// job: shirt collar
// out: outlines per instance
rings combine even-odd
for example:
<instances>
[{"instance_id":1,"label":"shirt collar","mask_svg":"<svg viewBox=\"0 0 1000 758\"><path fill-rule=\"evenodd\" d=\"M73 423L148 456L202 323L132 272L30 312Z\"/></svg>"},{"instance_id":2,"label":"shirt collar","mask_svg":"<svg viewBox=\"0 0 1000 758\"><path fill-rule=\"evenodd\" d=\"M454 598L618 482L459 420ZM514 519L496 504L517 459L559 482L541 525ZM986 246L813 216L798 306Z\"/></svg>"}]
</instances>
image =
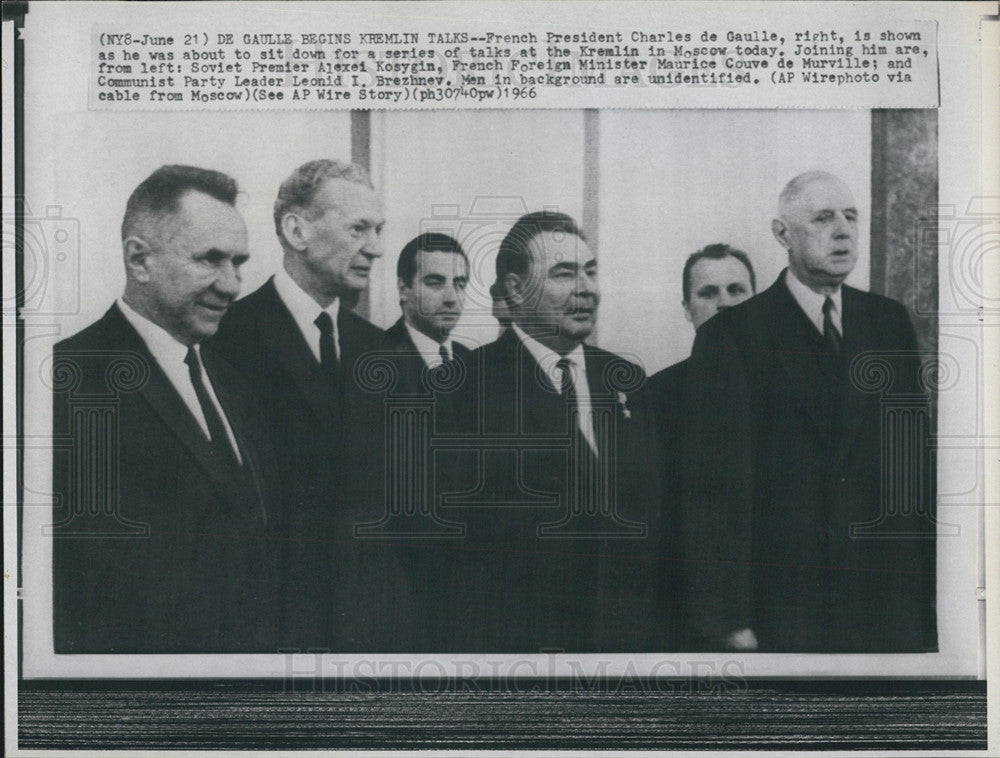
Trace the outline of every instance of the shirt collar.
<instances>
[{"instance_id":1,"label":"shirt collar","mask_svg":"<svg viewBox=\"0 0 1000 758\"><path fill-rule=\"evenodd\" d=\"M116 303L122 314L143 340L150 352L162 366L171 365L183 365L188 351L188 346L180 342L160 326L139 313L128 305L122 298L118 298Z\"/></svg>"},{"instance_id":2,"label":"shirt collar","mask_svg":"<svg viewBox=\"0 0 1000 758\"><path fill-rule=\"evenodd\" d=\"M541 368L555 389L561 390L561 372L556 365L561 358L565 357L576 366L576 377L585 377L586 365L583 345L579 344L563 357L530 336L520 328L518 324L512 323L512 329Z\"/></svg>"},{"instance_id":3,"label":"shirt collar","mask_svg":"<svg viewBox=\"0 0 1000 758\"><path fill-rule=\"evenodd\" d=\"M280 268L274 275L274 286L280 298L287 308L307 341L311 345L316 342L318 332L314 321L324 310L331 315L336 333L339 310L339 298L335 299L325 310L292 279L284 268Z\"/></svg>"},{"instance_id":4,"label":"shirt collar","mask_svg":"<svg viewBox=\"0 0 1000 758\"><path fill-rule=\"evenodd\" d=\"M789 291L800 307L821 334L823 333L823 306L828 296L833 302L834 308L831 318L840 330L842 309L842 287L838 286L836 290L829 295L817 293L795 277L790 268L785 271L784 281Z\"/></svg>"},{"instance_id":5,"label":"shirt collar","mask_svg":"<svg viewBox=\"0 0 1000 758\"><path fill-rule=\"evenodd\" d=\"M453 345L450 336L443 343L439 343L414 327L404 319L404 325L411 339L424 361L431 369L441 364L442 360L440 353L441 346L445 347L450 358L454 357Z\"/></svg>"}]
</instances>

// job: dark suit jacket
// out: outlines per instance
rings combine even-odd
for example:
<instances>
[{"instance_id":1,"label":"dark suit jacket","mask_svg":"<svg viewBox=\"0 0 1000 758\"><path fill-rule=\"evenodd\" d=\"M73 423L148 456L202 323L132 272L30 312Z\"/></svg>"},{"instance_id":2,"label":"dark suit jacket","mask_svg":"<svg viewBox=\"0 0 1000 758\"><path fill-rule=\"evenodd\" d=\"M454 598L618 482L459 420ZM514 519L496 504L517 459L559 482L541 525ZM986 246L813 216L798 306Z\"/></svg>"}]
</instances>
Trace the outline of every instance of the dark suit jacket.
<instances>
[{"instance_id":1,"label":"dark suit jacket","mask_svg":"<svg viewBox=\"0 0 1000 758\"><path fill-rule=\"evenodd\" d=\"M647 403L653 412L658 445L654 449L658 453L657 464L663 488L661 519L665 526L663 537L666 560L660 576L659 601L670 626L674 649L688 649L691 644L689 637L690 626L684 617L686 607L679 595L686 582L683 576L684 565L680 558L680 537L683 527L681 521L681 473L684 427L684 386L686 381L688 360L684 359L650 376L643 390L648 397Z\"/></svg>"},{"instance_id":2,"label":"dark suit jacket","mask_svg":"<svg viewBox=\"0 0 1000 758\"><path fill-rule=\"evenodd\" d=\"M599 348L584 346L593 410L604 409L596 425L607 479L595 479L587 461L592 461L572 418L567 400L553 390L516 334L509 329L496 341L473 352L480 374L477 403L483 441L493 447L481 451L479 484L466 498L463 513L469 524L470 561L465 572L473 650L523 652L556 649L577 652L654 650L670 647L655 605L655 584L661 561L657 477L642 461L652 438L651 419L635 391L645 379L640 367ZM583 506L584 513L572 515L575 506ZM574 459L573 444L583 459Z\"/></svg>"},{"instance_id":3,"label":"dark suit jacket","mask_svg":"<svg viewBox=\"0 0 1000 758\"><path fill-rule=\"evenodd\" d=\"M475 643L465 591L470 563L474 563L464 511L448 506L456 494L475 489L478 471L478 452L473 445L444 447L439 444L445 437L474 439L478 432L475 402L478 383L472 350L453 342L453 362L445 382L436 384L401 318L386 331L399 377L390 394L398 413L419 417L421 407L427 411L422 417L428 427L426 435L406 433L394 452L399 477L403 480L407 498L424 505L432 514L411 524L401 521L399 525L413 529L417 534L400 543L400 553L418 610L411 628L412 652L469 651Z\"/></svg>"},{"instance_id":4,"label":"dark suit jacket","mask_svg":"<svg viewBox=\"0 0 1000 758\"><path fill-rule=\"evenodd\" d=\"M279 562L273 533L280 525L274 461L262 430L258 407L235 371L205 346L202 351L204 365L238 442L244 463L242 475L219 464L211 455L210 443L142 340L114 305L98 322L55 346L53 571L55 648L57 653L174 653L273 652L277 650L276 622L280 612Z\"/></svg>"},{"instance_id":5,"label":"dark suit jacket","mask_svg":"<svg viewBox=\"0 0 1000 758\"><path fill-rule=\"evenodd\" d=\"M284 643L290 648L318 648L341 652L364 651L399 651L407 648L411 609L408 582L391 541L356 538L355 527L380 520L385 510L384 396L365 368L365 356L389 353L384 332L341 305L338 318L341 382L336 390L329 384L297 325L277 293L272 280L232 305L214 340L217 348L249 377L264 401L268 430L277 450L288 524L286 589L288 614Z\"/></svg>"},{"instance_id":6,"label":"dark suit jacket","mask_svg":"<svg viewBox=\"0 0 1000 758\"><path fill-rule=\"evenodd\" d=\"M409 335L402 317L384 332L391 348L398 354L396 359L400 370L400 378L397 390L411 394L430 392L424 379L426 364ZM453 340L453 359L463 362L465 371L471 370L472 364L471 360L472 350Z\"/></svg>"},{"instance_id":7,"label":"dark suit jacket","mask_svg":"<svg viewBox=\"0 0 1000 758\"><path fill-rule=\"evenodd\" d=\"M473 351L461 344L453 341L453 377L435 385L432 375L405 327L404 321L401 317L385 332L398 372L398 381L389 394L394 397L432 398L434 402L432 423L435 431L441 434L476 433L473 403L475 398L475 390L478 386L477 361L473 360Z\"/></svg>"},{"instance_id":8,"label":"dark suit jacket","mask_svg":"<svg viewBox=\"0 0 1000 758\"><path fill-rule=\"evenodd\" d=\"M762 651L813 652L917 652L935 649L934 580L933 463L927 458L928 416L920 385L915 336L905 310L893 300L843 287L843 344L840 359L826 352L821 337L780 279L767 291L714 317L699 330L687 372L683 501L689 601L695 631L713 647L728 632L748 626L756 631ZM898 513L877 527L856 528L880 520L883 490L891 495L887 511Z\"/></svg>"},{"instance_id":9,"label":"dark suit jacket","mask_svg":"<svg viewBox=\"0 0 1000 758\"><path fill-rule=\"evenodd\" d=\"M687 374L688 359L685 359L658 372L650 377L644 390L649 396L649 402L654 407L657 435L665 455L663 462L666 491L672 495L674 500L679 499L680 487L680 456L682 448L684 405L683 393Z\"/></svg>"}]
</instances>

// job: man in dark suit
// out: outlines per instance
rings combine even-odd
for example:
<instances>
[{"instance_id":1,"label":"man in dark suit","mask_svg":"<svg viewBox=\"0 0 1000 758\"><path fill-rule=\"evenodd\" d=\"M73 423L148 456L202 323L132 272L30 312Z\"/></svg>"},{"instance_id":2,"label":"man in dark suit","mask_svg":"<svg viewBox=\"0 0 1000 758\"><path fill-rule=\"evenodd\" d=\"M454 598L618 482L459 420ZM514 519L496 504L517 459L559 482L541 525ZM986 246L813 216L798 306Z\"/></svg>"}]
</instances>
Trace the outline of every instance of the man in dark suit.
<instances>
[{"instance_id":1,"label":"man in dark suit","mask_svg":"<svg viewBox=\"0 0 1000 758\"><path fill-rule=\"evenodd\" d=\"M462 314L469 271L468 257L458 242L448 235L437 233L424 233L413 239L402 249L397 264L397 285L402 316L386 333L391 345L403 354L401 383L407 392L427 390L421 376L456 359L469 366L470 349L452 340L451 333Z\"/></svg>"},{"instance_id":2,"label":"man in dark suit","mask_svg":"<svg viewBox=\"0 0 1000 758\"><path fill-rule=\"evenodd\" d=\"M400 650L405 647L408 600L406 580L390 543L356 538L355 528L379 520L384 510L383 397L374 391L365 356L389 352L384 332L350 310L368 284L370 268L382 254L381 232L384 222L381 203L362 167L330 160L314 160L300 166L281 184L274 206L275 229L284 254L282 268L260 288L234 304L215 338L218 348L251 379L265 401L268 428L277 449L288 519L287 648L320 648L339 652Z\"/></svg>"},{"instance_id":3,"label":"man in dark suit","mask_svg":"<svg viewBox=\"0 0 1000 758\"><path fill-rule=\"evenodd\" d=\"M716 243L698 250L687 258L682 271L682 306L686 317L696 331L714 315L751 297L756 291L755 273L746 253L722 243ZM659 464L664 484L663 510L662 519L673 526L668 532L671 539L676 539L681 528L680 492L684 408L683 393L689 360L685 359L652 375L644 389L655 412L661 458ZM687 631L677 589L684 585L682 564L676 560L663 575L662 599L666 616L676 623L674 638L682 645ZM675 546L666 553L677 554L680 546Z\"/></svg>"},{"instance_id":4,"label":"man in dark suit","mask_svg":"<svg viewBox=\"0 0 1000 758\"><path fill-rule=\"evenodd\" d=\"M416 519L397 518L390 527L409 536L400 550L424 626L412 625L413 651L465 650L463 600L458 591L464 581L468 547L461 521L443 516L446 496L475 485L476 453L466 450L434 449L432 442L443 435L472 434L477 430L472 398L476 382L471 350L450 337L462 313L469 274L469 262L464 250L455 238L439 233L422 233L402 248L396 267L401 317L387 332L399 378L390 393L395 417L389 428L397 434L388 476L398 480L396 513L417 512Z\"/></svg>"},{"instance_id":5,"label":"man in dark suit","mask_svg":"<svg viewBox=\"0 0 1000 758\"><path fill-rule=\"evenodd\" d=\"M205 345L240 288L240 268L248 258L246 228L234 206L237 190L234 180L217 172L186 166L163 166L138 186L130 197L121 230L127 279L124 294L98 322L56 345L54 355L54 436L69 443L55 446L53 552L55 651L59 653L208 653L276 651L279 602L279 562L273 533L280 519L274 469L257 405L236 371Z\"/></svg>"},{"instance_id":6,"label":"man in dark suit","mask_svg":"<svg viewBox=\"0 0 1000 758\"><path fill-rule=\"evenodd\" d=\"M687 371L683 485L687 594L694 634L712 649L778 652L921 652L935 649L933 468L927 456L928 413L919 381L920 365L914 333L905 309L894 301L843 285L857 260L858 213L851 192L838 178L823 172L812 172L795 177L783 190L772 232L788 253L788 267L767 291L710 319L698 331Z\"/></svg>"},{"instance_id":7,"label":"man in dark suit","mask_svg":"<svg viewBox=\"0 0 1000 758\"><path fill-rule=\"evenodd\" d=\"M712 316L749 298L756 293L756 277L747 253L722 243L716 243L702 248L688 257L682 270L682 305L685 316L696 331ZM669 444L678 439L680 429L678 425L682 409L682 396L688 360L684 359L652 375L645 388L657 404L658 426L662 440Z\"/></svg>"},{"instance_id":8,"label":"man in dark suit","mask_svg":"<svg viewBox=\"0 0 1000 758\"><path fill-rule=\"evenodd\" d=\"M482 377L479 395L483 440L492 447L483 450L483 480L474 499L480 508L467 507L471 547L480 557L469 570L471 584L468 623L477 626L481 645L490 651L533 651L559 649L574 652L653 650L669 647L653 603L660 560L657 473L637 470L652 438L650 415L632 397L645 378L639 365L584 342L594 329L600 297L595 256L574 220L561 213L539 212L518 219L501 244L496 261L497 282L492 291L503 295L512 324L496 341L474 352Z\"/></svg>"}]
</instances>

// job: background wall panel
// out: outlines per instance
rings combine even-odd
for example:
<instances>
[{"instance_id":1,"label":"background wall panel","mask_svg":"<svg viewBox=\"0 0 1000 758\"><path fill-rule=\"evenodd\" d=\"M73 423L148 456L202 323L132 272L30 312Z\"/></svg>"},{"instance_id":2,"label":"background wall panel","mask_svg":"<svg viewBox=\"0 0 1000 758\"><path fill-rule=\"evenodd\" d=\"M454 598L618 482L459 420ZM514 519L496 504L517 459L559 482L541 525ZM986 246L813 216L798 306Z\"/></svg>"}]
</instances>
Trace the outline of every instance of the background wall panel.
<instances>
[{"instance_id":1,"label":"background wall panel","mask_svg":"<svg viewBox=\"0 0 1000 758\"><path fill-rule=\"evenodd\" d=\"M868 289L871 143L870 112L862 111L605 111L600 112L601 240L601 269L604 300L600 318L600 342L603 347L640 356L652 372L688 356L694 334L682 311L681 271L687 255L708 244L722 241L746 251L755 267L759 290L769 286L787 262L787 255L773 238L770 227L782 186L794 175L812 169L826 169L842 177L854 193L861 214L858 264L847 283Z\"/></svg>"},{"instance_id":2,"label":"background wall panel","mask_svg":"<svg viewBox=\"0 0 1000 758\"><path fill-rule=\"evenodd\" d=\"M399 252L408 240L425 230L447 231L457 237L469 255L472 271L466 310L454 336L471 343L492 342L497 331L488 290L495 277L495 255L500 242L512 223L523 213L548 208L568 213L580 221L583 212L584 112L574 111L488 111L400 112L373 114L372 170L385 201L387 224L384 235L386 254L371 287L371 320L382 327L390 325L399 317L395 270Z\"/></svg>"}]
</instances>

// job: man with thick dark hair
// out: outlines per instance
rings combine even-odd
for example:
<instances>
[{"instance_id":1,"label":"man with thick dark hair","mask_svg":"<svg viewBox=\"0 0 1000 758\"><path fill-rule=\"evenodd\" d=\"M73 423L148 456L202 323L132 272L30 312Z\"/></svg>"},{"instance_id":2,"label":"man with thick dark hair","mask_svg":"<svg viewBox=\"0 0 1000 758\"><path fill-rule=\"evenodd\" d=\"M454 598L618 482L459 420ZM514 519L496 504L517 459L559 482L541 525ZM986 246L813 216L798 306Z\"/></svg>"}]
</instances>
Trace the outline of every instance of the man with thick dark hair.
<instances>
[{"instance_id":1,"label":"man with thick dark hair","mask_svg":"<svg viewBox=\"0 0 1000 758\"><path fill-rule=\"evenodd\" d=\"M416 522L395 521L391 527L398 531L414 530L399 548L423 624L413 623L410 628L413 652L462 650L466 620L464 599L455 593L467 577L464 561L471 558L458 521L444 517L447 498L453 493L474 487L477 467L474 453L466 450L432 448L431 439L436 435L475 434L474 394L476 382L471 350L450 337L463 311L470 264L462 246L452 236L427 231L410 240L401 250L396 268L401 317L386 331L399 377L390 395L394 417L387 431L395 436L387 475L392 481L388 489L399 499L395 506L397 513L422 513Z\"/></svg>"},{"instance_id":2,"label":"man with thick dark hair","mask_svg":"<svg viewBox=\"0 0 1000 758\"><path fill-rule=\"evenodd\" d=\"M518 652L559 649L571 652L666 649L665 625L653 606L654 588L660 568L657 476L636 468L652 437L649 413L632 397L645 378L640 366L584 342L594 330L600 297L596 257L574 219L562 213L540 212L520 217L502 241L496 261L497 281L492 291L503 295L512 325L494 342L474 351L483 380L479 391L483 438L497 444L483 453L483 479L477 498L485 507L465 509L476 560L469 568L470 600L474 650Z\"/></svg>"},{"instance_id":3,"label":"man with thick dark hair","mask_svg":"<svg viewBox=\"0 0 1000 758\"><path fill-rule=\"evenodd\" d=\"M920 381L920 361L914 332L905 309L896 301L843 284L857 262L858 210L851 192L837 176L814 170L791 179L781 194L772 233L788 255L788 267L766 291L707 320L698 331L687 371L682 472L685 572L692 633L709 649L801 653L925 652L936 650L933 465L928 444L929 416Z\"/></svg>"},{"instance_id":4,"label":"man with thick dark hair","mask_svg":"<svg viewBox=\"0 0 1000 758\"><path fill-rule=\"evenodd\" d=\"M438 233L423 233L406 244L400 254L397 264L397 287L403 316L386 332L393 346L416 360L407 361L402 379L408 391L417 392L425 389L420 375L457 359L467 364L472 351L451 339L451 333L462 314L469 275L469 263L465 251L453 237Z\"/></svg>"},{"instance_id":5,"label":"man with thick dark hair","mask_svg":"<svg viewBox=\"0 0 1000 758\"><path fill-rule=\"evenodd\" d=\"M53 553L55 649L57 653L182 653L275 652L280 570L274 535L280 522L275 470L260 411L242 377L206 344L239 291L242 266L248 258L245 226L234 206L237 184L225 174L189 166L163 166L137 187L129 200L122 227L126 284L124 294L99 321L54 347L54 436L70 439L69 449L55 447Z\"/></svg>"}]
</instances>

